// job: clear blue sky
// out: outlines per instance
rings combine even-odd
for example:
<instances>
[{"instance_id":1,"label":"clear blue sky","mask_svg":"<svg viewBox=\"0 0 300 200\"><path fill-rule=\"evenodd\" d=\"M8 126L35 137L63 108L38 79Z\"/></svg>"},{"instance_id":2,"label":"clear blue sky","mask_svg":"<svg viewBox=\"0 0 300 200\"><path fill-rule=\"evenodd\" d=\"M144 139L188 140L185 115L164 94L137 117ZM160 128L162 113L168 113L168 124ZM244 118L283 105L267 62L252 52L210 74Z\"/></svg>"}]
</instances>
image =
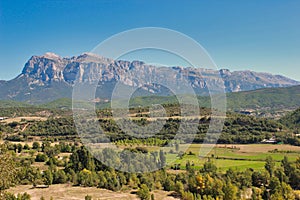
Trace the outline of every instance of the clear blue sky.
<instances>
[{"instance_id":1,"label":"clear blue sky","mask_svg":"<svg viewBox=\"0 0 300 200\"><path fill-rule=\"evenodd\" d=\"M100 42L112 35L125 30L139 27L150 26L170 28L184 33L198 41L209 53L220 68L228 68L232 70L241 70L245 69L268 72L285 75L300 81L300 1L254 0L238 1L195 1L179 1L173 0L161 1L125 0L65 1L59 0L43 1L39 0L35 1L25 0L27 1L0 0L0 79L11 79L20 73L26 61L33 55L41 55L48 51L64 56L77 55L91 50Z\"/></svg>"}]
</instances>

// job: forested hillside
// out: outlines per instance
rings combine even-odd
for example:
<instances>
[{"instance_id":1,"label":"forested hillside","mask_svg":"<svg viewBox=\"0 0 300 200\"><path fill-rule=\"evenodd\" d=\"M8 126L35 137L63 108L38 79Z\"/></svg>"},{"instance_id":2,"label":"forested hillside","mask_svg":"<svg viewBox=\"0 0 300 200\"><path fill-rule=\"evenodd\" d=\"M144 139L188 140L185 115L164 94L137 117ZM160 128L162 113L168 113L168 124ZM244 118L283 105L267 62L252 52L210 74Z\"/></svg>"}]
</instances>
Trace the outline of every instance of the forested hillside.
<instances>
[{"instance_id":1,"label":"forested hillside","mask_svg":"<svg viewBox=\"0 0 300 200\"><path fill-rule=\"evenodd\" d=\"M288 127L297 131L299 130L300 126L300 108L296 110L295 111L288 114L279 120L281 123Z\"/></svg>"},{"instance_id":2,"label":"forested hillside","mask_svg":"<svg viewBox=\"0 0 300 200\"><path fill-rule=\"evenodd\" d=\"M42 140L45 139L55 141L61 141L71 139L79 139L77 133L71 113L71 112L62 109L60 114L58 110L48 109L44 110L40 108L18 108L10 110L2 109L2 113L10 112L10 115L20 115L25 114L31 116L44 116L43 120L32 120L24 118L22 121L14 121L14 117L9 121L5 121L0 124L0 129L4 139L15 141L26 141L31 138L38 137ZM258 143L265 139L276 137L277 142L281 142L296 145L300 145L299 140L289 133L293 132L289 128L274 120L228 112L225 121L223 131L219 138L218 143L223 143L227 144L234 143L246 144L253 143ZM184 120L191 124L198 126L198 131L195 138L193 134L185 134L181 139L183 143L189 142L199 143L203 142L209 127L210 119L210 109L202 108L200 112L202 116L196 116L186 119L180 118L180 109L174 104L165 105L167 114L166 123L160 131L156 133L154 137L161 140L172 140L178 132L180 122ZM88 119L77 128L88 131L92 127L94 123L98 123L104 131L105 135L97 135L93 137L91 142L98 143L107 142L107 137L114 141L129 139L134 139L133 135L127 135L118 127L117 122L112 117L111 111L108 109L97 110L98 119ZM131 116L135 123L142 126L148 124L149 117L148 108L139 108L130 109ZM212 142L217 138L211 135L207 140ZM137 134L140 131L136 130ZM186 130L187 133L190 131Z\"/></svg>"}]
</instances>

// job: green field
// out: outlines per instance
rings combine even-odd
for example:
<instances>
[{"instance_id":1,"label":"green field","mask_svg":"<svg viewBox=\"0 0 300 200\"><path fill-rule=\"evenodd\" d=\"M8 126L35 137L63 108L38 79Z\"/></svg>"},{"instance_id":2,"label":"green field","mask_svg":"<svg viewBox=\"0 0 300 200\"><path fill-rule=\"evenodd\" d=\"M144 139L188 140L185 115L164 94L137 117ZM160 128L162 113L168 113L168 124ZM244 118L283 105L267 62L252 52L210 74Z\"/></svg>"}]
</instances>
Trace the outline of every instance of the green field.
<instances>
[{"instance_id":1,"label":"green field","mask_svg":"<svg viewBox=\"0 0 300 200\"><path fill-rule=\"evenodd\" d=\"M260 170L264 169L265 160L267 156L272 156L278 166L280 165L280 161L286 156L288 157L290 161L295 161L300 155L300 147L298 147L287 145L272 145L264 144L242 145L225 145L219 145L215 147L205 156L200 156L199 153L201 146L200 144L193 144L185 151L186 153L181 159L177 153L167 153L167 161L170 167L176 164L180 164L180 169L185 169L185 166L188 161L193 164L195 169L200 169L206 161L210 158L218 168L219 172L224 172L230 168L241 171L246 169L251 168L255 170ZM187 145L180 145L180 151L187 148ZM276 149L279 151L276 153L268 152ZM170 147L169 150L174 149L174 147ZM189 151L190 152L195 155L189 155ZM209 147L201 147L204 149ZM157 148L155 148L149 148L153 150ZM286 151L291 151L288 153L284 152Z\"/></svg>"}]
</instances>

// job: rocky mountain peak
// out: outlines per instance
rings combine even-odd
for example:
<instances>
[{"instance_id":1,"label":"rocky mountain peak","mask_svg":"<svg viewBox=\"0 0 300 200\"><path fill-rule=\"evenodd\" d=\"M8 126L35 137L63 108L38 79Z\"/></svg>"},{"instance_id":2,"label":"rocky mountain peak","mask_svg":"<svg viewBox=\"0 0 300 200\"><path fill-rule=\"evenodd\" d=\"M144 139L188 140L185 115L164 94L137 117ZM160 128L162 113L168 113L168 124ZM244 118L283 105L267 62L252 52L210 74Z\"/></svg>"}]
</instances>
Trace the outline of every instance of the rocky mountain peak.
<instances>
[{"instance_id":1,"label":"rocky mountain peak","mask_svg":"<svg viewBox=\"0 0 300 200\"><path fill-rule=\"evenodd\" d=\"M43 57L48 59L57 60L62 58L60 56L56 54L51 52L48 52L46 53L40 57Z\"/></svg>"},{"instance_id":2,"label":"rocky mountain peak","mask_svg":"<svg viewBox=\"0 0 300 200\"><path fill-rule=\"evenodd\" d=\"M234 92L252 90L263 88L280 87L286 87L300 84L299 82L280 75L275 75L250 71L231 71L227 69L215 70L211 69L184 67L160 67L148 65L141 61L133 61L115 60L91 53L84 53L78 56L68 57L61 57L57 54L49 52L40 56L32 56L25 65L21 74L18 78L10 81L0 83L5 88L12 88L4 92L1 98L18 99L26 99L25 95L36 93L45 95L46 92L50 101L59 97L70 97L72 87L76 80L85 83L93 83L97 81L102 93L99 97L105 97L110 96L109 91L117 81L129 87L138 87L149 92L157 94L165 94L166 91L162 91L162 87L151 83L158 82L167 85L177 85L180 92L180 85L186 81L194 89L197 94L207 94L208 87L212 88L224 82L226 92ZM183 94L187 91L181 91Z\"/></svg>"}]
</instances>

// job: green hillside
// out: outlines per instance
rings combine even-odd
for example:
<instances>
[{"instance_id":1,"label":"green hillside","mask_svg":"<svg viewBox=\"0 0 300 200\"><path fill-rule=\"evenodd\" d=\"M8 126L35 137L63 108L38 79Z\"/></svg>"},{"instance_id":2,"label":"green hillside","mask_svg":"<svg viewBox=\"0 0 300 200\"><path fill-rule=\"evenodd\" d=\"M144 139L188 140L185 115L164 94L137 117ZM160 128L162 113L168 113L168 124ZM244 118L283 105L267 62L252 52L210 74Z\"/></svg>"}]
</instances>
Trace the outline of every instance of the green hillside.
<instances>
[{"instance_id":1,"label":"green hillside","mask_svg":"<svg viewBox=\"0 0 300 200\"><path fill-rule=\"evenodd\" d=\"M281 88L275 88L261 89L252 91L231 93L227 93L227 106L228 110L235 111L239 111L247 109L251 109L258 113L269 113L284 112L295 109L300 107L300 86L293 86L295 87ZM143 106L141 107L150 106L153 104L173 104L179 102L175 96L160 96L150 95L152 96L134 97L130 100L130 107L134 107ZM43 104L36 104L34 105L41 108L60 109L67 109L72 107L72 100L67 98L62 98ZM0 101L0 108L15 107L29 107L30 105L22 102L8 101ZM210 107L210 97L206 96L198 96L199 105L202 107ZM97 108L110 108L110 102L101 102L96 104ZM118 104L122 105L128 101L120 99Z\"/></svg>"},{"instance_id":2,"label":"green hillside","mask_svg":"<svg viewBox=\"0 0 300 200\"><path fill-rule=\"evenodd\" d=\"M61 98L44 104L39 105L39 107L46 108L50 108L54 109L52 108L66 109L66 108L68 109L72 108L72 99L66 98Z\"/></svg>"},{"instance_id":3,"label":"green hillside","mask_svg":"<svg viewBox=\"0 0 300 200\"><path fill-rule=\"evenodd\" d=\"M299 129L300 127L300 108L296 110L295 111L288 114L279 120L281 123L290 128L295 129Z\"/></svg>"},{"instance_id":4,"label":"green hillside","mask_svg":"<svg viewBox=\"0 0 300 200\"><path fill-rule=\"evenodd\" d=\"M0 108L4 108L15 107L30 107L31 105L24 102L21 102L9 100L0 100Z\"/></svg>"},{"instance_id":5,"label":"green hillside","mask_svg":"<svg viewBox=\"0 0 300 200\"><path fill-rule=\"evenodd\" d=\"M274 109L280 109L293 108L300 107L300 86L292 86L294 87L280 88L274 88L262 89L244 92L228 93L227 96L228 108L235 110L250 108L255 109L267 108Z\"/></svg>"}]
</instances>

